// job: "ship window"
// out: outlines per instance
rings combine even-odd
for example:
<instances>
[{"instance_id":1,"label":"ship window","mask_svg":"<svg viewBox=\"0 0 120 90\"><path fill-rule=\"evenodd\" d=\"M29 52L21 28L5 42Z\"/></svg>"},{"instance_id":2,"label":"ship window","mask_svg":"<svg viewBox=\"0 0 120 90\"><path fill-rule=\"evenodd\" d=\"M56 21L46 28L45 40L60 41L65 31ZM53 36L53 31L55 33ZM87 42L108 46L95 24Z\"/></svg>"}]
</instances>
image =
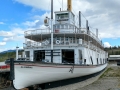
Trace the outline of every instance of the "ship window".
<instances>
[{"instance_id":1,"label":"ship window","mask_svg":"<svg viewBox=\"0 0 120 90\"><path fill-rule=\"evenodd\" d=\"M60 25L56 25L56 29L59 29L60 27Z\"/></svg>"},{"instance_id":2,"label":"ship window","mask_svg":"<svg viewBox=\"0 0 120 90\"><path fill-rule=\"evenodd\" d=\"M68 25L65 25L65 28L68 29Z\"/></svg>"},{"instance_id":3,"label":"ship window","mask_svg":"<svg viewBox=\"0 0 120 90\"><path fill-rule=\"evenodd\" d=\"M73 26L68 27L71 29L72 29L75 27Z\"/></svg>"},{"instance_id":4,"label":"ship window","mask_svg":"<svg viewBox=\"0 0 120 90\"><path fill-rule=\"evenodd\" d=\"M64 25L61 25L61 29L64 29Z\"/></svg>"},{"instance_id":5,"label":"ship window","mask_svg":"<svg viewBox=\"0 0 120 90\"><path fill-rule=\"evenodd\" d=\"M56 40L60 40L60 36L59 38L58 36Z\"/></svg>"},{"instance_id":6,"label":"ship window","mask_svg":"<svg viewBox=\"0 0 120 90\"><path fill-rule=\"evenodd\" d=\"M62 14L57 14L57 18L60 19L64 19L68 18L68 13L64 13Z\"/></svg>"},{"instance_id":7,"label":"ship window","mask_svg":"<svg viewBox=\"0 0 120 90\"><path fill-rule=\"evenodd\" d=\"M102 59L100 57L100 61L102 65Z\"/></svg>"},{"instance_id":8,"label":"ship window","mask_svg":"<svg viewBox=\"0 0 120 90\"><path fill-rule=\"evenodd\" d=\"M75 38L73 38L73 43L75 43Z\"/></svg>"},{"instance_id":9,"label":"ship window","mask_svg":"<svg viewBox=\"0 0 120 90\"><path fill-rule=\"evenodd\" d=\"M82 64L82 56L83 58L82 54L82 50L79 50L79 63Z\"/></svg>"},{"instance_id":10,"label":"ship window","mask_svg":"<svg viewBox=\"0 0 120 90\"><path fill-rule=\"evenodd\" d=\"M72 38L70 38L70 43L72 43Z\"/></svg>"},{"instance_id":11,"label":"ship window","mask_svg":"<svg viewBox=\"0 0 120 90\"><path fill-rule=\"evenodd\" d=\"M97 66L99 64L98 59L97 57Z\"/></svg>"},{"instance_id":12,"label":"ship window","mask_svg":"<svg viewBox=\"0 0 120 90\"><path fill-rule=\"evenodd\" d=\"M65 41L68 41L70 39L67 37L66 36Z\"/></svg>"},{"instance_id":13,"label":"ship window","mask_svg":"<svg viewBox=\"0 0 120 90\"><path fill-rule=\"evenodd\" d=\"M35 51L34 52L34 60L36 61L40 61L45 60L45 50L37 50Z\"/></svg>"}]
</instances>

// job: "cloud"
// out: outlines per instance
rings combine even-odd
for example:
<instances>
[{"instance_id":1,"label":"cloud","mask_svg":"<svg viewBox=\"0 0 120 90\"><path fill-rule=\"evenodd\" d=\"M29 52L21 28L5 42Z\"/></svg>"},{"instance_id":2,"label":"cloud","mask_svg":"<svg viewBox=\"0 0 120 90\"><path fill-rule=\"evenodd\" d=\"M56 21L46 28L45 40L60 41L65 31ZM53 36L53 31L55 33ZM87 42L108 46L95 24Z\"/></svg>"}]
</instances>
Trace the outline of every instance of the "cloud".
<instances>
[{"instance_id":1,"label":"cloud","mask_svg":"<svg viewBox=\"0 0 120 90\"><path fill-rule=\"evenodd\" d=\"M25 5L30 6L36 9L42 9L40 10L50 11L51 7L51 0L33 0L35 1L31 0L14 0L17 2L21 3ZM61 6L62 8L61 4L62 6L62 1L56 0L54 0L53 4L54 2L54 10L60 10ZM64 3L66 3L66 1L67 0L63 0ZM66 5L67 5L68 4L66 4Z\"/></svg>"},{"instance_id":2,"label":"cloud","mask_svg":"<svg viewBox=\"0 0 120 90\"><path fill-rule=\"evenodd\" d=\"M40 23L40 20L37 20L33 21L27 21L22 24L28 27L36 27L40 26L39 21ZM38 24L39 24L39 25L38 26Z\"/></svg>"},{"instance_id":3,"label":"cloud","mask_svg":"<svg viewBox=\"0 0 120 90\"><path fill-rule=\"evenodd\" d=\"M86 25L85 23L86 19L89 21L89 24L91 28L89 29L92 30L94 33L95 31L96 30L92 28L98 28L99 32L101 38L118 38L120 37L120 33L117 32L120 32L120 26L119 22L120 20L119 16L120 16L119 10L120 2L119 0L110 0L112 1L106 0L77 0L73 0L72 3L73 4L72 7L73 7L72 10L76 16L76 22L78 26L78 11L81 11L82 13L82 27L85 27ZM33 21L28 21L23 24L25 24L29 27L38 27L43 23L43 19L44 19L47 14L49 15L50 17L50 2L51 0L20 0L15 0L15 1L23 4L29 6L33 7L34 11L35 9L39 9L45 11L45 12L43 15L39 16L40 15L36 15L32 18L36 19ZM62 6L62 1L58 0L54 0L54 11L59 11L59 10ZM67 0L63 0L63 10L67 10ZM86 17L85 19L83 16L83 15ZM48 13L46 14L47 11ZM31 26L30 25L31 23Z\"/></svg>"},{"instance_id":4,"label":"cloud","mask_svg":"<svg viewBox=\"0 0 120 90\"><path fill-rule=\"evenodd\" d=\"M9 41L13 40L13 37L8 37L10 38L3 38L3 41L7 42L5 41Z\"/></svg>"},{"instance_id":5,"label":"cloud","mask_svg":"<svg viewBox=\"0 0 120 90\"><path fill-rule=\"evenodd\" d=\"M109 42L104 42L104 47L110 47L111 46Z\"/></svg>"},{"instance_id":6,"label":"cloud","mask_svg":"<svg viewBox=\"0 0 120 90\"><path fill-rule=\"evenodd\" d=\"M9 37L10 37L15 35L11 32L9 31L2 31L4 30L0 31L0 36Z\"/></svg>"},{"instance_id":7,"label":"cloud","mask_svg":"<svg viewBox=\"0 0 120 90\"><path fill-rule=\"evenodd\" d=\"M6 45L6 42L0 42L0 46L2 46Z\"/></svg>"},{"instance_id":8,"label":"cloud","mask_svg":"<svg viewBox=\"0 0 120 90\"><path fill-rule=\"evenodd\" d=\"M98 28L99 32L100 38L120 38L120 26L119 22L120 20L119 16L120 16L119 10L120 2L119 0L110 0L112 1L106 0L73 0L73 8L72 10L76 16L76 21L75 21L78 26L78 11L81 11L82 13L82 27L85 27L86 25L85 20L86 22L86 18L89 22L90 30L91 30L94 32L95 32L95 28ZM24 22L18 23L17 22L11 25L12 26L9 31L0 30L0 36L3 37L3 43L1 40L1 45L6 45L6 42L12 42L10 41L16 42L20 42L18 41L24 42L24 31L29 30L33 30L42 28L46 28L45 27L43 23L45 17L48 16L50 19L50 11L51 7L50 6L50 1L52 0L13 0L19 3L24 4L24 5L32 7L32 9L29 13L35 16L32 16ZM62 6L62 0L54 0L54 11L59 11ZM63 0L63 10L67 10L67 0ZM112 46L108 43L110 42L105 42L105 47L107 47ZM4 24L4 22L0 22L0 24ZM39 16L36 12L40 13L40 15ZM31 13L35 13L34 12L36 13L36 15Z\"/></svg>"},{"instance_id":9,"label":"cloud","mask_svg":"<svg viewBox=\"0 0 120 90\"><path fill-rule=\"evenodd\" d=\"M4 22L0 22L0 24L6 24Z\"/></svg>"},{"instance_id":10,"label":"cloud","mask_svg":"<svg viewBox=\"0 0 120 90\"><path fill-rule=\"evenodd\" d=\"M24 41L24 32L25 30L21 28L16 27L18 28L13 27L15 28L13 28L9 31L0 31L0 36L4 37L3 38L3 42L16 41Z\"/></svg>"}]
</instances>

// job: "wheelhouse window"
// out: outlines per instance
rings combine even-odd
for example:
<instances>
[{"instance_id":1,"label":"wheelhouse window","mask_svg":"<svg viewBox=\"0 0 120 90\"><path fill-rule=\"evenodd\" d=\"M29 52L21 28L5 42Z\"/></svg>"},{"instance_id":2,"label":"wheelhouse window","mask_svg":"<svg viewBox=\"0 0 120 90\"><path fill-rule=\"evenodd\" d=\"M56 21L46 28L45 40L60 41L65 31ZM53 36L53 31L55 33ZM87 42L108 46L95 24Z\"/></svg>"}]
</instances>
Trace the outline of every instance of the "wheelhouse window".
<instances>
[{"instance_id":1,"label":"wheelhouse window","mask_svg":"<svg viewBox=\"0 0 120 90\"><path fill-rule=\"evenodd\" d=\"M57 19L68 19L69 17L68 13L65 13L61 14L57 14Z\"/></svg>"}]
</instances>

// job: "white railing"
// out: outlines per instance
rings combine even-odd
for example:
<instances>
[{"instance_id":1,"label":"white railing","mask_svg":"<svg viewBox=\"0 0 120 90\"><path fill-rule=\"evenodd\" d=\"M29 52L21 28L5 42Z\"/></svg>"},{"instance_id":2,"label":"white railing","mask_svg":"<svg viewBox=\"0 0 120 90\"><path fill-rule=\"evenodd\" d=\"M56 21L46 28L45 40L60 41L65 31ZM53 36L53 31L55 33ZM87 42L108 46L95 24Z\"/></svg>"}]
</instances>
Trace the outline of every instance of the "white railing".
<instances>
[{"instance_id":1,"label":"white railing","mask_svg":"<svg viewBox=\"0 0 120 90\"><path fill-rule=\"evenodd\" d=\"M97 41L98 41L99 44L103 46L101 42L97 36L93 33L91 31L87 32L86 28L78 28L74 25L68 24L57 24L53 26L55 27L53 29L54 33L53 31L54 34L61 33L66 34L70 33L77 34L87 34L93 38ZM25 31L24 35L26 36L39 35L46 34L50 34L51 32L50 28L45 28L47 29L39 29L33 30Z\"/></svg>"},{"instance_id":2,"label":"white railing","mask_svg":"<svg viewBox=\"0 0 120 90\"><path fill-rule=\"evenodd\" d=\"M39 29L26 31L24 33L25 36L37 35L42 34L50 34L51 32L52 31L48 28L44 29Z\"/></svg>"},{"instance_id":3,"label":"white railing","mask_svg":"<svg viewBox=\"0 0 120 90\"><path fill-rule=\"evenodd\" d=\"M99 51L98 47L89 42L82 40L82 42L80 45L78 40L74 40L71 42L70 40L66 41L62 40L54 40L53 45L56 46L77 46L81 45L85 47L89 48L93 50L98 50ZM46 40L42 42L29 41L29 43L27 42L23 44L23 47L26 48L37 48L46 47L51 45L50 40Z\"/></svg>"}]
</instances>

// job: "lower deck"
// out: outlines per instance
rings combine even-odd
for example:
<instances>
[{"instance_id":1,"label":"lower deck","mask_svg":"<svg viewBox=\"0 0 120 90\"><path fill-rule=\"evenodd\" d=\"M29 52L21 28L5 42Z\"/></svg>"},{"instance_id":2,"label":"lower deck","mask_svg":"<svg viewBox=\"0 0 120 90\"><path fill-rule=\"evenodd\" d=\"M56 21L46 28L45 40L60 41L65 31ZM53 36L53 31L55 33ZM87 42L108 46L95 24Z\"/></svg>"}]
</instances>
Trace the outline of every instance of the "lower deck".
<instances>
[{"instance_id":1,"label":"lower deck","mask_svg":"<svg viewBox=\"0 0 120 90\"><path fill-rule=\"evenodd\" d=\"M75 46L58 47L59 46L55 47L54 46L53 53L51 52L50 47L42 48L32 49L34 48L25 49L25 53L26 59L27 57L30 61L45 62L51 63L55 63L62 64L60 63L70 64L83 65L81 64L94 65L98 65L106 63L108 56L107 58L107 54L106 52L102 50L98 52L96 50L92 50L88 48Z\"/></svg>"}]
</instances>

